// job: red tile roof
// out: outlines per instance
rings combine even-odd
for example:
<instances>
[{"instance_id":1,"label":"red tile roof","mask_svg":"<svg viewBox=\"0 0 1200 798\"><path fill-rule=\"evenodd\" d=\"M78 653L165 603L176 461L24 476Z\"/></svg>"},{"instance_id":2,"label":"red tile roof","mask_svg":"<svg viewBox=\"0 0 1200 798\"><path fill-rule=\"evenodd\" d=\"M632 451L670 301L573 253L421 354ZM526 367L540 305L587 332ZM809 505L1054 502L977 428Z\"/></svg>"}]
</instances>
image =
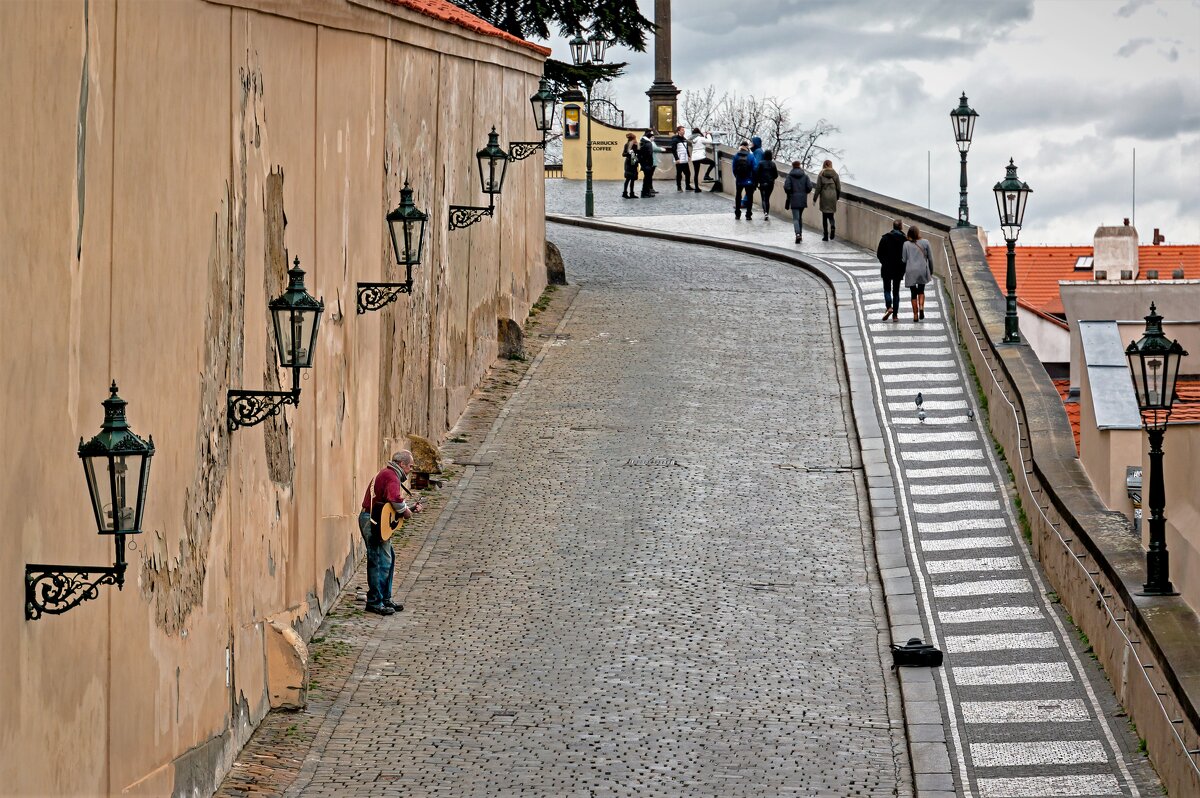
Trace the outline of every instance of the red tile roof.
<instances>
[{"instance_id":1,"label":"red tile roof","mask_svg":"<svg viewBox=\"0 0 1200 798\"><path fill-rule=\"evenodd\" d=\"M1078 258L1093 255L1092 246L1017 246L1016 251L1016 269L1019 304L1033 311L1061 316L1064 312L1059 291L1059 281L1093 281L1093 270L1074 270ZM1184 268L1184 279L1200 279L1200 245L1152 246L1139 246L1139 262L1138 279L1145 279L1149 270L1158 269L1160 279L1169 279L1175 269ZM988 264L1003 292L1006 278L1006 248L1002 246L987 247Z\"/></svg>"},{"instance_id":2,"label":"red tile roof","mask_svg":"<svg viewBox=\"0 0 1200 798\"><path fill-rule=\"evenodd\" d=\"M1200 378L1180 378L1176 385L1176 397L1169 423L1184 422L1200 422ZM1070 379L1054 379L1053 382L1061 397L1073 432L1077 454L1080 446L1080 422L1081 414L1079 401L1067 402L1070 385Z\"/></svg>"},{"instance_id":3,"label":"red tile roof","mask_svg":"<svg viewBox=\"0 0 1200 798\"><path fill-rule=\"evenodd\" d=\"M549 56L551 52L550 48L535 44L508 33L475 16L446 0L386 0L390 3L442 21L447 22L484 35L498 38L524 47L544 56Z\"/></svg>"}]
</instances>

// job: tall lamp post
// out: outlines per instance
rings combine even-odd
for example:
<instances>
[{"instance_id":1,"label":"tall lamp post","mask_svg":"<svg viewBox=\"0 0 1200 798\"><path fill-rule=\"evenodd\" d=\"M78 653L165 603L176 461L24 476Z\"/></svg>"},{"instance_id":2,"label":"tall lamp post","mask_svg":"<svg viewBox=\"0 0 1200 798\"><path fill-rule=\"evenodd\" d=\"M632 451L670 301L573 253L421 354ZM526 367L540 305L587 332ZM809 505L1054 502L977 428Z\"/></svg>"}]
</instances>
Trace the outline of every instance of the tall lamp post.
<instances>
[{"instance_id":1,"label":"tall lamp post","mask_svg":"<svg viewBox=\"0 0 1200 798\"><path fill-rule=\"evenodd\" d=\"M1013 344L1020 342L1017 312L1015 253L1015 246L1021 227L1028 197L1033 190L1018 178L1016 166L1011 158L1006 170L1006 178L995 185L994 190L1002 230L1007 246L1006 299L1005 332L1002 342Z\"/></svg>"},{"instance_id":2,"label":"tall lamp post","mask_svg":"<svg viewBox=\"0 0 1200 798\"><path fill-rule=\"evenodd\" d=\"M978 114L968 106L965 91L961 96L959 106L950 112L951 119L955 134L956 143L960 153L961 164L960 173L960 198L958 214L958 227L970 227L967 194L967 155L972 139L973 131Z\"/></svg>"},{"instance_id":3,"label":"tall lamp post","mask_svg":"<svg viewBox=\"0 0 1200 798\"><path fill-rule=\"evenodd\" d=\"M573 61L576 66L587 66L603 64L609 41L598 29L585 39L582 30L569 42ZM586 92L585 100L587 117L586 146L586 171L585 216L590 217L594 216L593 171L591 115L591 93L595 80L588 79L583 81Z\"/></svg>"},{"instance_id":4,"label":"tall lamp post","mask_svg":"<svg viewBox=\"0 0 1200 798\"><path fill-rule=\"evenodd\" d=\"M1188 354L1176 340L1167 340L1162 327L1162 319L1152 302L1146 321L1145 333L1139 341L1131 342L1126 351L1139 407L1150 444L1150 469L1148 499L1150 514L1148 526L1150 540L1146 555L1146 581L1139 595L1152 596L1177 596L1169 577L1169 557L1165 535L1165 490L1163 478L1163 440L1167 421L1170 416L1181 359Z\"/></svg>"}]
</instances>

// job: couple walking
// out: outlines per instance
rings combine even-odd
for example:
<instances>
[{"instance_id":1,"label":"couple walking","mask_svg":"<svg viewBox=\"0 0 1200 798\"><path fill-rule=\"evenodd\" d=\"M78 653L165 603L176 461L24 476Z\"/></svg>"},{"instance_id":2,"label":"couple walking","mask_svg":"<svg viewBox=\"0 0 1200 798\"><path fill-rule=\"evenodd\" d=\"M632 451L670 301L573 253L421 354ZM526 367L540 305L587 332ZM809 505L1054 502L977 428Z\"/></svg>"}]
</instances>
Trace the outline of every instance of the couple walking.
<instances>
[{"instance_id":1,"label":"couple walking","mask_svg":"<svg viewBox=\"0 0 1200 798\"><path fill-rule=\"evenodd\" d=\"M828 241L835 237L835 213L841 192L840 179L830 160L826 160L815 184L802 167L801 160L792 161L792 168L784 182L785 209L791 209L796 243L802 243L802 216L806 207L809 193L814 193L814 205L818 207L822 214L823 240Z\"/></svg>"},{"instance_id":2,"label":"couple walking","mask_svg":"<svg viewBox=\"0 0 1200 798\"><path fill-rule=\"evenodd\" d=\"M922 238L918 226L910 226L906 235L903 231L903 222L897 218L893 223L893 229L882 236L877 248L877 257L880 263L886 309L882 318L886 321L890 317L895 322L899 322L899 296L901 279L910 290L914 323L925 319L925 287L932 279L932 252L928 241Z\"/></svg>"},{"instance_id":3,"label":"couple walking","mask_svg":"<svg viewBox=\"0 0 1200 798\"><path fill-rule=\"evenodd\" d=\"M765 220L769 221L770 198L779 173L772 150L763 150L761 138L756 136L749 141L742 141L732 159L731 166L735 182L735 219L740 219L743 207L748 221L753 220L754 196L756 189L760 197Z\"/></svg>"},{"instance_id":4,"label":"couple walking","mask_svg":"<svg viewBox=\"0 0 1200 798\"><path fill-rule=\"evenodd\" d=\"M647 128L640 140L633 131L626 134L627 140L622 151L624 162L624 181L622 197L628 199L639 198L636 187L639 167L644 175L640 196L646 198L656 195L653 185L653 177L656 167L656 152L662 151L654 142L652 131Z\"/></svg>"}]
</instances>

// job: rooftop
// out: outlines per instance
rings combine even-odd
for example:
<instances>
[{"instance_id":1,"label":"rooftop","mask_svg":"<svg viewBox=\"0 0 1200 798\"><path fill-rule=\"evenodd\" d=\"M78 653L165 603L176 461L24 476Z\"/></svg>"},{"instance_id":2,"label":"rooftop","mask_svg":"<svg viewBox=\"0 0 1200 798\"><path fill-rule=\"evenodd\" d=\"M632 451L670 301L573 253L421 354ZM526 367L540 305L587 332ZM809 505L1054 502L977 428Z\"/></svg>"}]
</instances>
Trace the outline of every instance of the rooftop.
<instances>
[{"instance_id":1,"label":"rooftop","mask_svg":"<svg viewBox=\"0 0 1200 798\"><path fill-rule=\"evenodd\" d=\"M1093 246L1017 246L1016 251L1016 268L1019 304L1029 310L1062 318L1064 310L1059 292L1059 281L1094 281L1094 274L1089 260L1085 269L1077 269L1080 259L1093 257ZM1200 245L1147 245L1138 247L1139 257L1137 279L1146 280L1148 271L1157 269L1160 279L1170 279L1173 271L1180 268L1184 269L1184 279L1200 279ZM988 264L998 284L1004 289L1006 277L1006 248L1002 246L988 246L987 251Z\"/></svg>"},{"instance_id":2,"label":"rooftop","mask_svg":"<svg viewBox=\"0 0 1200 798\"><path fill-rule=\"evenodd\" d=\"M1173 405L1170 423L1200 422L1200 378L1188 378L1180 377L1176 387L1177 398ZM1080 405L1078 401L1067 402L1070 385L1070 379L1054 379L1053 382L1063 400L1065 409L1072 428L1078 456L1080 437Z\"/></svg>"},{"instance_id":3,"label":"rooftop","mask_svg":"<svg viewBox=\"0 0 1200 798\"><path fill-rule=\"evenodd\" d=\"M450 23L483 35L495 37L529 49L543 56L549 56L551 52L550 48L535 44L508 33L475 16L447 0L386 0L391 4L405 8L441 21Z\"/></svg>"}]
</instances>

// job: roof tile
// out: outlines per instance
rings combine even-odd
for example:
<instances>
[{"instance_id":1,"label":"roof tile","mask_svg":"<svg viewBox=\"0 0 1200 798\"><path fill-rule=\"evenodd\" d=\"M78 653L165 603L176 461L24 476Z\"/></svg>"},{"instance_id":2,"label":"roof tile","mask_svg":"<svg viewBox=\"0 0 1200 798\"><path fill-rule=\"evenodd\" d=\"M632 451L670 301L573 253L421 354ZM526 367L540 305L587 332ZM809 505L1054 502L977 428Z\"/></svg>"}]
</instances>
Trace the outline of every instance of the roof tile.
<instances>
[{"instance_id":1,"label":"roof tile","mask_svg":"<svg viewBox=\"0 0 1200 798\"><path fill-rule=\"evenodd\" d=\"M386 0L390 3L442 21L457 25L480 34L494 37L517 44L545 56L549 56L551 52L550 48L535 44L508 33L475 16L447 0Z\"/></svg>"}]
</instances>

